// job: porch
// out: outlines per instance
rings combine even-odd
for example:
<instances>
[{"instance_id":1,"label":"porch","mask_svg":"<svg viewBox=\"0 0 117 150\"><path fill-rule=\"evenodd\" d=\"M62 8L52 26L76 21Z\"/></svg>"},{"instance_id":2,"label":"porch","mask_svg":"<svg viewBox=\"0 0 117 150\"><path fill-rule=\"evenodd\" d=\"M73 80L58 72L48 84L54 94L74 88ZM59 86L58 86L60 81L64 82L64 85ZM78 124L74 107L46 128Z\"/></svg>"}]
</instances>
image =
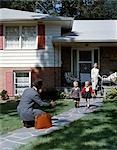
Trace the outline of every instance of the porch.
<instances>
[{"instance_id":1,"label":"porch","mask_svg":"<svg viewBox=\"0 0 117 150\"><path fill-rule=\"evenodd\" d=\"M105 75L109 76L111 73L116 72L117 72L117 47L116 43L67 43L69 44L64 43L58 44L55 45L57 50L61 52L59 60L61 61L61 74L59 74L59 75L61 82L61 86L66 86L68 85L66 80L65 78L65 74L67 73L71 73L81 84L85 82L86 80L90 81L91 79L90 75L91 69L94 63L96 62L98 63L98 67L100 70L100 76ZM66 46L67 45L69 46ZM57 83L56 84L57 86Z\"/></svg>"}]
</instances>

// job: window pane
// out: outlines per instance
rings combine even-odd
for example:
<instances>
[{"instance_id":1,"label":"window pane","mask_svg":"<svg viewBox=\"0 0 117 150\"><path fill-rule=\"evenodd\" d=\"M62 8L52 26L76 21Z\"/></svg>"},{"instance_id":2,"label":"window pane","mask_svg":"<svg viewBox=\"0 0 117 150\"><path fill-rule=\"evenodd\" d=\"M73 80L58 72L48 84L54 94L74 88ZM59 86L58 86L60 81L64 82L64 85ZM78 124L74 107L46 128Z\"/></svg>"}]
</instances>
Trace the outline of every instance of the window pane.
<instances>
[{"instance_id":1,"label":"window pane","mask_svg":"<svg viewBox=\"0 0 117 150\"><path fill-rule=\"evenodd\" d=\"M80 63L79 65L80 69L80 73L90 73L91 71L91 63Z\"/></svg>"},{"instance_id":2,"label":"window pane","mask_svg":"<svg viewBox=\"0 0 117 150\"><path fill-rule=\"evenodd\" d=\"M9 26L11 27L6 27L5 34L5 40L6 38L5 43L5 47L8 48L19 48L19 27L14 26L14 27Z\"/></svg>"},{"instance_id":3,"label":"window pane","mask_svg":"<svg viewBox=\"0 0 117 150\"><path fill-rule=\"evenodd\" d=\"M29 73L16 73L16 77L29 77Z\"/></svg>"},{"instance_id":4,"label":"window pane","mask_svg":"<svg viewBox=\"0 0 117 150\"><path fill-rule=\"evenodd\" d=\"M91 51L79 51L79 60L82 61L91 61Z\"/></svg>"},{"instance_id":5,"label":"window pane","mask_svg":"<svg viewBox=\"0 0 117 150\"><path fill-rule=\"evenodd\" d=\"M36 26L23 26L22 29L22 48L35 48L36 44Z\"/></svg>"},{"instance_id":6,"label":"window pane","mask_svg":"<svg viewBox=\"0 0 117 150\"><path fill-rule=\"evenodd\" d=\"M27 77L17 77L16 79L16 83L23 83L21 82L28 83L29 82L29 78Z\"/></svg>"}]
</instances>

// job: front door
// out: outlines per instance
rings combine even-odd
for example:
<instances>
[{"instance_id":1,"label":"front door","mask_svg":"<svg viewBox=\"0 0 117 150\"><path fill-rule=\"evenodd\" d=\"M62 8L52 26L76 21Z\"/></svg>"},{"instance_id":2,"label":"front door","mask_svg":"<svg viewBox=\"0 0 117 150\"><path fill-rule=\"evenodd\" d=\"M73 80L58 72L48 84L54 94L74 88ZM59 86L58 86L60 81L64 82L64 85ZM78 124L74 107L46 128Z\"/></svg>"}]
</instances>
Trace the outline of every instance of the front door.
<instances>
[{"instance_id":1,"label":"front door","mask_svg":"<svg viewBox=\"0 0 117 150\"><path fill-rule=\"evenodd\" d=\"M86 81L90 81L91 79L90 74L92 66L92 51L90 50L86 51L78 51L79 55L77 56L79 56L78 60L79 60L78 66L79 70L79 76L80 80L82 83Z\"/></svg>"},{"instance_id":2,"label":"front door","mask_svg":"<svg viewBox=\"0 0 117 150\"><path fill-rule=\"evenodd\" d=\"M76 49L72 49L71 62L71 71L72 71L74 75L78 77L80 82L82 82L82 83L88 80L89 82L91 79L90 75L92 66L94 62L100 63L98 62L99 50L97 49L80 49L82 50Z\"/></svg>"}]
</instances>

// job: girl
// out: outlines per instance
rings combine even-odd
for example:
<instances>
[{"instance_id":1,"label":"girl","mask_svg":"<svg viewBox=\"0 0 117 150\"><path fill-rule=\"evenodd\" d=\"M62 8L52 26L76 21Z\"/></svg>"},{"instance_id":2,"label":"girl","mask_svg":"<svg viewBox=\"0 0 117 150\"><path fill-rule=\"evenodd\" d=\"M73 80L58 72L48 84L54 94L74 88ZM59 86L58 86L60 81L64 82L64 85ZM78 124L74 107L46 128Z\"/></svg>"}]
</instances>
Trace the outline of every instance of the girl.
<instances>
[{"instance_id":1,"label":"girl","mask_svg":"<svg viewBox=\"0 0 117 150\"><path fill-rule=\"evenodd\" d=\"M89 109L90 105L90 98L92 98L92 95L93 91L91 85L90 87L90 83L91 82L87 81L86 80L85 85L82 90L81 93L82 97L86 99L86 105Z\"/></svg>"},{"instance_id":2,"label":"girl","mask_svg":"<svg viewBox=\"0 0 117 150\"><path fill-rule=\"evenodd\" d=\"M80 97L80 88L78 86L78 82L76 81L73 82L73 87L71 93L71 98L73 98L75 103L75 107L78 108L79 107Z\"/></svg>"}]
</instances>

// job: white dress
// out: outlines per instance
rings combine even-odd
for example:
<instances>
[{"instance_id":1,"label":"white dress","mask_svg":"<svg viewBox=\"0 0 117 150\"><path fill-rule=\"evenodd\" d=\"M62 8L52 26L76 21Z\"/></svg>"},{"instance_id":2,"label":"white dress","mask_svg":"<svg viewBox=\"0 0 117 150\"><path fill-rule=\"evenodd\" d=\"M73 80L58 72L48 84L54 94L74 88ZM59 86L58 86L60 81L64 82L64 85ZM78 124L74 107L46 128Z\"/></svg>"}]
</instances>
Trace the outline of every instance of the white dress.
<instances>
[{"instance_id":1,"label":"white dress","mask_svg":"<svg viewBox=\"0 0 117 150\"><path fill-rule=\"evenodd\" d=\"M99 73L99 69L97 68L92 68L91 73L92 89L95 90L96 90L98 82L98 77L100 77Z\"/></svg>"}]
</instances>

